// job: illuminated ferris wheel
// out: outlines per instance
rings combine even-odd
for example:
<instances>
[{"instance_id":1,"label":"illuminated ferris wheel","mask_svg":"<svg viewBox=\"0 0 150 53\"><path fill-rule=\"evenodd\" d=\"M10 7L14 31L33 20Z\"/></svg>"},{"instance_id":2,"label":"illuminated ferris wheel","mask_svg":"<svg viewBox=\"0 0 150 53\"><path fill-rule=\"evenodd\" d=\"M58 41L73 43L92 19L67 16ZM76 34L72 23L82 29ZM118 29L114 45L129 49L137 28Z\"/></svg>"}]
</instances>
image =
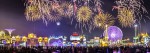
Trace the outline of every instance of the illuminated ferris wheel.
<instances>
[{"instance_id":1,"label":"illuminated ferris wheel","mask_svg":"<svg viewBox=\"0 0 150 53\"><path fill-rule=\"evenodd\" d=\"M116 26L111 26L109 27L108 28L108 29L104 31L103 36L109 35L108 36L108 40L114 42L119 41L117 40L122 40L123 34L120 28ZM107 31L107 32L106 33L106 31Z\"/></svg>"}]
</instances>

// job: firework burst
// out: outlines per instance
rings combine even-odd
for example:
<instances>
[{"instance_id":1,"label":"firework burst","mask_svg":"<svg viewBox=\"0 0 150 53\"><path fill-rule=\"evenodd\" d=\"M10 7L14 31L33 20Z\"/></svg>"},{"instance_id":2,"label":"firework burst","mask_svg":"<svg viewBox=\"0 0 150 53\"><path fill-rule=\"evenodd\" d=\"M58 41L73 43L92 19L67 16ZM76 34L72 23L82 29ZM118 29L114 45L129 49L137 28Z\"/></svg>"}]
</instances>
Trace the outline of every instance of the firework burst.
<instances>
[{"instance_id":1,"label":"firework burst","mask_svg":"<svg viewBox=\"0 0 150 53\"><path fill-rule=\"evenodd\" d=\"M48 15L47 14L47 19L50 21L55 22L61 20L61 16L60 13L61 15L60 9L52 9L52 8L48 11L50 11Z\"/></svg>"},{"instance_id":2,"label":"firework burst","mask_svg":"<svg viewBox=\"0 0 150 53\"><path fill-rule=\"evenodd\" d=\"M93 2L95 5L93 10L95 11L93 12L103 13L102 6L102 1L100 0L94 0L94 2Z\"/></svg>"},{"instance_id":3,"label":"firework burst","mask_svg":"<svg viewBox=\"0 0 150 53\"><path fill-rule=\"evenodd\" d=\"M27 7L26 6L25 16L26 14L26 19L30 21L34 21L42 19L41 18L41 12L40 14L39 9L37 5L31 5Z\"/></svg>"},{"instance_id":4,"label":"firework burst","mask_svg":"<svg viewBox=\"0 0 150 53\"><path fill-rule=\"evenodd\" d=\"M76 20L80 23L84 23L89 21L92 15L92 12L88 6L82 6L82 8L81 6L77 12L77 15Z\"/></svg>"},{"instance_id":5,"label":"firework burst","mask_svg":"<svg viewBox=\"0 0 150 53\"><path fill-rule=\"evenodd\" d=\"M147 11L143 5L142 6L143 1L141 0L118 0L120 1L116 1L116 3L118 6L125 7L135 12L139 11L140 13L145 12L146 14ZM138 14L137 12L136 14Z\"/></svg>"},{"instance_id":6,"label":"firework burst","mask_svg":"<svg viewBox=\"0 0 150 53\"><path fill-rule=\"evenodd\" d=\"M26 12L25 13L27 20L34 21L43 19L44 21L45 19L45 14L49 13L48 8L49 10L48 6L48 2L45 0L28 0L26 4L25 2L26 6ZM46 20L46 22L47 22L47 21Z\"/></svg>"},{"instance_id":7,"label":"firework burst","mask_svg":"<svg viewBox=\"0 0 150 53\"><path fill-rule=\"evenodd\" d=\"M134 24L135 20L135 18L133 12L131 10L124 8L122 10L121 8L118 14L118 18L120 23L123 27L130 27Z\"/></svg>"},{"instance_id":8,"label":"firework burst","mask_svg":"<svg viewBox=\"0 0 150 53\"><path fill-rule=\"evenodd\" d=\"M98 27L102 28L100 29L105 29L106 24L108 26L110 26L114 24L114 19L113 21L112 15L111 15L107 13L106 14L102 13L103 14L98 14L94 17L94 21L93 21L95 26Z\"/></svg>"},{"instance_id":9,"label":"firework burst","mask_svg":"<svg viewBox=\"0 0 150 53\"><path fill-rule=\"evenodd\" d=\"M142 19L145 20L145 19L142 18L143 17L143 14L145 16L145 14L147 14L148 12L147 12L146 8L142 5L143 4L143 1L142 0L119 0L119 1L116 1L117 6L115 6L115 9L118 9L118 11L126 11L125 8L128 10L133 13L131 13L132 14L132 17L134 17L134 18L128 18L128 21L129 19L132 19L130 20L131 24L129 24L129 22L127 22L125 23L125 21L123 21L124 19L122 18L119 19L122 20L123 22L122 22L122 24L120 25L127 27L128 26L131 27L131 24L133 24L133 22L135 22L135 20L134 19L136 19L139 23ZM123 10L120 10L123 9ZM121 15L121 14L118 14ZM149 17L148 17L149 18ZM124 22L124 23L123 23ZM128 23L128 24L127 23Z\"/></svg>"},{"instance_id":10,"label":"firework burst","mask_svg":"<svg viewBox=\"0 0 150 53\"><path fill-rule=\"evenodd\" d=\"M70 18L73 14L73 5L70 4L72 3L66 2L65 2L61 4L61 10L62 8L61 12L64 17Z\"/></svg>"},{"instance_id":11,"label":"firework burst","mask_svg":"<svg viewBox=\"0 0 150 53\"><path fill-rule=\"evenodd\" d=\"M49 7L48 10L46 11L47 12L46 17L49 21L55 22L61 20L61 10L63 10L60 8L59 3L56 2L51 2L50 6ZM48 11L48 12L47 11Z\"/></svg>"}]
</instances>

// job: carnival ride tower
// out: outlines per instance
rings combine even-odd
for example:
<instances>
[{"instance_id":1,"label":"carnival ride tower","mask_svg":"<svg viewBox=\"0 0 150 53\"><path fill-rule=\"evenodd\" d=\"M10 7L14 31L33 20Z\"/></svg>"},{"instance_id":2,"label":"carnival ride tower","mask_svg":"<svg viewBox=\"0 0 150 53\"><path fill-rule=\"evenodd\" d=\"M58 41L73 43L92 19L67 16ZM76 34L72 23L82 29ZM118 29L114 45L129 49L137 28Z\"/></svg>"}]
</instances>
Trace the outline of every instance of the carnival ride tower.
<instances>
[{"instance_id":1,"label":"carnival ride tower","mask_svg":"<svg viewBox=\"0 0 150 53\"><path fill-rule=\"evenodd\" d=\"M104 41L107 42L107 45L109 41L108 40L109 36L108 38L108 26L106 24L106 33L105 31Z\"/></svg>"}]
</instances>

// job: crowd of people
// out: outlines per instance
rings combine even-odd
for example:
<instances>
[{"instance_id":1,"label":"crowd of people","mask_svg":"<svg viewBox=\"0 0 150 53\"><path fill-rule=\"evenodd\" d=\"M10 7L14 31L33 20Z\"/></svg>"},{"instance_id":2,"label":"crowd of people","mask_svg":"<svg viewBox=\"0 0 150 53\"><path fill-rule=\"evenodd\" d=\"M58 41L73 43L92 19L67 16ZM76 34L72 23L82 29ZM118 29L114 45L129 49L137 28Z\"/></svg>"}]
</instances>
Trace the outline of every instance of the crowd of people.
<instances>
[{"instance_id":1,"label":"crowd of people","mask_svg":"<svg viewBox=\"0 0 150 53\"><path fill-rule=\"evenodd\" d=\"M18 47L9 46L11 47L7 46L0 46L0 53L146 53L150 52L150 47L137 46L131 47L127 46L115 47L95 47L97 46L93 47L89 47L81 46L76 47L72 46L66 46L60 47L62 46L58 47L46 46L42 47L44 46L32 47L27 47L17 46Z\"/></svg>"}]
</instances>

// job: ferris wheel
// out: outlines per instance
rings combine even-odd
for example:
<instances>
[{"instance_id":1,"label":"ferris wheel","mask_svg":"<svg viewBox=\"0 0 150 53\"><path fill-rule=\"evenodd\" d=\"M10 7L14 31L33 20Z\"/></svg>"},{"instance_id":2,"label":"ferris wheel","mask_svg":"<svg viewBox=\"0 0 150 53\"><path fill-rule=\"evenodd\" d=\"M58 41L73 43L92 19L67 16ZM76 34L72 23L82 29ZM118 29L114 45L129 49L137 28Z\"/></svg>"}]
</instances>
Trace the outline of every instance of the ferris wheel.
<instances>
[{"instance_id":1,"label":"ferris wheel","mask_svg":"<svg viewBox=\"0 0 150 53\"><path fill-rule=\"evenodd\" d=\"M119 41L117 40L122 40L123 35L122 31L119 27L115 26L112 26L108 27L108 29L104 31L103 36L109 35L108 36L108 40L114 42Z\"/></svg>"}]
</instances>

